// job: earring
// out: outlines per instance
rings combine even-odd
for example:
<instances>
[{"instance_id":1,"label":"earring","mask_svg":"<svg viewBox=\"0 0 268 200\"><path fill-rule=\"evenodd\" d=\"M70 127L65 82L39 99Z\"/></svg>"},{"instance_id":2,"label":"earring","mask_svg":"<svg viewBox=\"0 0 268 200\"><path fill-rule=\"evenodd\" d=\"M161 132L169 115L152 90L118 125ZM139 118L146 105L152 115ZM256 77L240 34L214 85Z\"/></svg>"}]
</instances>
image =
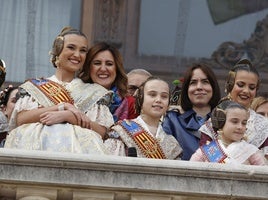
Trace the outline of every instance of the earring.
<instances>
[{"instance_id":1,"label":"earring","mask_svg":"<svg viewBox=\"0 0 268 200\"><path fill-rule=\"evenodd\" d=\"M56 56L55 64L58 68L59 66L59 58L60 57Z\"/></svg>"}]
</instances>

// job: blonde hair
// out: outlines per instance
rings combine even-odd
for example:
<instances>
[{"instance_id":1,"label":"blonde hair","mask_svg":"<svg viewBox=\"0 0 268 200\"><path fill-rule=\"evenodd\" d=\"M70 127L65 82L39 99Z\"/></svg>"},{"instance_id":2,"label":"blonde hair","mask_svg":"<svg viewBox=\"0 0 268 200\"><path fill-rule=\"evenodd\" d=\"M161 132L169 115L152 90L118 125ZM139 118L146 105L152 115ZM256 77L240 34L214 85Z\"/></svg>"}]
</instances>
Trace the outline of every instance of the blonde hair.
<instances>
[{"instance_id":1,"label":"blonde hair","mask_svg":"<svg viewBox=\"0 0 268 200\"><path fill-rule=\"evenodd\" d=\"M61 53L64 46L64 36L70 34L74 34L82 36L86 38L87 39L86 35L84 34L80 31L69 26L67 26L63 28L60 33L55 39L53 43L53 45L51 51L49 53L51 57L50 60L54 67L57 68L57 61L58 57Z\"/></svg>"},{"instance_id":2,"label":"blonde hair","mask_svg":"<svg viewBox=\"0 0 268 200\"><path fill-rule=\"evenodd\" d=\"M262 96L261 96L254 98L251 104L251 108L255 111L260 107L258 106L264 105L262 104L268 103L268 99Z\"/></svg>"}]
</instances>

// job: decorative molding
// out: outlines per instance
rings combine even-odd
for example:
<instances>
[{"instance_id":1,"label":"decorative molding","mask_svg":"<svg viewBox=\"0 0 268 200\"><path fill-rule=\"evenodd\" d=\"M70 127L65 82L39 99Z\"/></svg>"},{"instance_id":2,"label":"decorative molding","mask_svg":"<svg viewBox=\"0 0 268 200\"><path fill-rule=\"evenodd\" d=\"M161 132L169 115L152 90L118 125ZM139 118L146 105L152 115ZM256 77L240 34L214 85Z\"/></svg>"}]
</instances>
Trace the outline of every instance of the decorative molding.
<instances>
[{"instance_id":1,"label":"decorative molding","mask_svg":"<svg viewBox=\"0 0 268 200\"><path fill-rule=\"evenodd\" d=\"M247 58L251 60L253 65L260 71L264 72L268 72L268 14L264 19L256 23L256 27L253 33L249 39L244 41L241 43L237 43L229 41L221 44L216 51L214 51L210 59L203 58L200 60L209 64L215 68L222 68L229 69L233 67L235 63L239 61L242 58Z\"/></svg>"},{"instance_id":2,"label":"decorative molding","mask_svg":"<svg viewBox=\"0 0 268 200\"><path fill-rule=\"evenodd\" d=\"M117 47L117 48L121 48L123 44L123 39L125 35L126 21L126 9L125 7L127 2L124 0L96 0L99 2L95 4L95 15L94 20L95 18L94 37L94 42L106 41L107 42L111 43Z\"/></svg>"}]
</instances>

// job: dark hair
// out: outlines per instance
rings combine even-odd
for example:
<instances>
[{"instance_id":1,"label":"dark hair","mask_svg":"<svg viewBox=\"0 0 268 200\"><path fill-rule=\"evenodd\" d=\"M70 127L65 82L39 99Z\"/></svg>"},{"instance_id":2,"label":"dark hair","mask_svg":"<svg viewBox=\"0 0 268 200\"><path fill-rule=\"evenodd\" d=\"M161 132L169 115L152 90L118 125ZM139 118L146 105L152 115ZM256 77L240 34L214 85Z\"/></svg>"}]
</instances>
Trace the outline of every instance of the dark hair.
<instances>
[{"instance_id":1,"label":"dark hair","mask_svg":"<svg viewBox=\"0 0 268 200\"><path fill-rule=\"evenodd\" d=\"M49 53L51 56L51 62L56 69L57 67L55 63L57 59L57 56L59 56L63 49L64 45L64 37L65 35L74 34L82 36L86 38L87 39L86 35L80 31L69 26L67 26L62 29L60 33L55 39L53 43L52 49Z\"/></svg>"},{"instance_id":2,"label":"dark hair","mask_svg":"<svg viewBox=\"0 0 268 200\"><path fill-rule=\"evenodd\" d=\"M218 106L213 109L211 115L211 120L213 129L217 131L217 130L222 129L226 121L226 110L234 108L244 109L243 110L247 111L247 108L246 108L242 105L236 102L226 99L220 102Z\"/></svg>"},{"instance_id":3,"label":"dark hair","mask_svg":"<svg viewBox=\"0 0 268 200\"><path fill-rule=\"evenodd\" d=\"M4 60L0 59L0 87L1 87L5 80L6 74L6 70L5 72L6 66Z\"/></svg>"},{"instance_id":4,"label":"dark hair","mask_svg":"<svg viewBox=\"0 0 268 200\"><path fill-rule=\"evenodd\" d=\"M13 85L9 85L9 86L4 89L4 90L0 92L0 107L6 106L8 102L10 95L11 94L13 90L18 89L18 87L14 87ZM17 98L17 95L16 96Z\"/></svg>"},{"instance_id":5,"label":"dark hair","mask_svg":"<svg viewBox=\"0 0 268 200\"><path fill-rule=\"evenodd\" d=\"M209 66L203 63L199 63L197 64L193 64L186 72L184 76L184 81L182 85L181 94L181 106L184 111L191 110L193 105L189 98L188 94L188 90L193 73L193 71L197 69L201 69L208 79L213 91L213 93L212 97L208 103L212 109L217 105L221 97L220 90L216 77L214 73Z\"/></svg>"},{"instance_id":6,"label":"dark hair","mask_svg":"<svg viewBox=\"0 0 268 200\"><path fill-rule=\"evenodd\" d=\"M259 74L255 67L252 64L248 59L243 59L239 61L238 61L235 65L229 72L225 86L225 91L228 95L231 92L234 86L236 75L238 71L245 71L253 73L257 75L258 79L257 86L256 85L256 90L260 89L259 88L260 81L259 78Z\"/></svg>"},{"instance_id":7,"label":"dark hair","mask_svg":"<svg viewBox=\"0 0 268 200\"><path fill-rule=\"evenodd\" d=\"M167 82L158 77L152 76L150 76L146 81L142 83L142 85L138 88L137 93L135 97L136 97L135 106L136 113L139 114L141 113L142 107L144 100L144 88L147 82L148 83L150 81L155 80L159 80L165 82ZM169 97L170 95L170 90L169 92Z\"/></svg>"},{"instance_id":8,"label":"dark hair","mask_svg":"<svg viewBox=\"0 0 268 200\"><path fill-rule=\"evenodd\" d=\"M96 56L99 53L108 50L113 56L116 68L116 76L115 80L113 84L114 85L118 88L119 92L119 94L123 97L125 97L127 93L127 77L123 64L123 59L118 49L111 45L105 42L101 42L92 46L89 50L87 56L86 61L83 67L83 70L79 73L78 77L80 77L84 82L89 83L93 83L93 80L91 79L90 72L90 68L93 60Z\"/></svg>"}]
</instances>

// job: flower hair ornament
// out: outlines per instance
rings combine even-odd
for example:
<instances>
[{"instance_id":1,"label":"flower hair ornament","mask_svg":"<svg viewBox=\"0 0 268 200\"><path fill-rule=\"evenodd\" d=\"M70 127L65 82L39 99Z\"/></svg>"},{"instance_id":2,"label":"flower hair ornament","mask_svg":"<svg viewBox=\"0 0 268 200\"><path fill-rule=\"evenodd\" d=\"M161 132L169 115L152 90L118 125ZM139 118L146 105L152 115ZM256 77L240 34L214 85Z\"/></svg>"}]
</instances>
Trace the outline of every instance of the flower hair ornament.
<instances>
[{"instance_id":1,"label":"flower hair ornament","mask_svg":"<svg viewBox=\"0 0 268 200\"><path fill-rule=\"evenodd\" d=\"M183 85L184 79L185 78L180 78L178 79L177 79L172 82L175 87L174 88L172 92L171 91L170 103L171 107L173 105L180 105L180 101L181 87L182 83Z\"/></svg>"}]
</instances>

